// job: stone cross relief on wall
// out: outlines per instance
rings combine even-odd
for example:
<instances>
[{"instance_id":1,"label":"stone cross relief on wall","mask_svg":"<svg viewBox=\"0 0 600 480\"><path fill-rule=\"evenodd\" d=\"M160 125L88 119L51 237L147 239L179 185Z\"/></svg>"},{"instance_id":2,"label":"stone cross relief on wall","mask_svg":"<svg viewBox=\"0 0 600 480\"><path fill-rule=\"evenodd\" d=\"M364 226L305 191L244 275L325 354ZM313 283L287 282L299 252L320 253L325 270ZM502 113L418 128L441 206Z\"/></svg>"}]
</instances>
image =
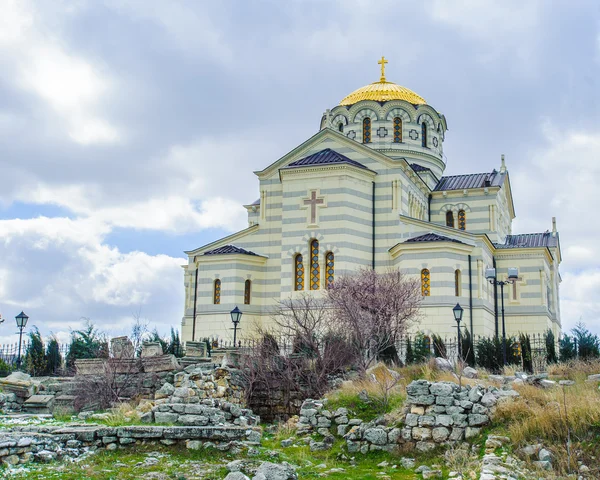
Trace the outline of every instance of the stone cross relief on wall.
<instances>
[{"instance_id":1,"label":"stone cross relief on wall","mask_svg":"<svg viewBox=\"0 0 600 480\"><path fill-rule=\"evenodd\" d=\"M311 190L308 198L303 200L302 208L309 208L308 217L309 225L313 225L317 223L317 206L324 207L325 205L324 196L317 197L317 190Z\"/></svg>"}]
</instances>

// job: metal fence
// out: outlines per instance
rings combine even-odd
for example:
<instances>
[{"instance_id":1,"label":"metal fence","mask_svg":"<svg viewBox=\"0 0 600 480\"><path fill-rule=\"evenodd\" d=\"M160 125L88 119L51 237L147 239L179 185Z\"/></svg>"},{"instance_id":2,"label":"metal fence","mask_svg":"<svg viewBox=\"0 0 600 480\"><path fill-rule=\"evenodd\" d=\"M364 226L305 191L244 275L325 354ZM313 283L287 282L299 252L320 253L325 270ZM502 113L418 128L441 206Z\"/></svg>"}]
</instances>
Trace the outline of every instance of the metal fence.
<instances>
[{"instance_id":1,"label":"metal fence","mask_svg":"<svg viewBox=\"0 0 600 480\"><path fill-rule=\"evenodd\" d=\"M414 351L416 345L424 346L428 356L432 356L436 353L433 337L418 334L402 336L396 343L396 349L401 362L406 363L409 343ZM546 348L545 337L540 334L534 334L529 336L533 362L542 357L546 358ZM15 364L18 356L18 342L11 344L0 344L0 359L8 364ZM445 351L444 357L454 363L458 357L458 345L456 336L442 338L443 347ZM258 347L261 343L261 339L251 339L245 338L238 341L235 347L244 350L251 350ZM275 338L281 354L285 355L293 352L293 344L289 338ZM209 340L212 349L234 348L232 340L216 339ZM69 350L69 344L59 344L59 351L64 360ZM475 336L473 347L476 353L479 344L488 337ZM21 349L21 356L24 357L30 344L28 341L23 341ZM517 340L516 345L517 350L516 355L521 356L521 345ZM184 352L177 352L179 357ZM467 352L463 351L463 358Z\"/></svg>"},{"instance_id":2,"label":"metal fence","mask_svg":"<svg viewBox=\"0 0 600 480\"><path fill-rule=\"evenodd\" d=\"M19 352L19 344L20 343L16 342L12 344L0 344L0 360L10 365L15 364L17 360ZM69 344L59 344L59 352L64 359L68 353L69 349ZM30 341L23 341L21 345L21 358L23 359L30 345Z\"/></svg>"}]
</instances>

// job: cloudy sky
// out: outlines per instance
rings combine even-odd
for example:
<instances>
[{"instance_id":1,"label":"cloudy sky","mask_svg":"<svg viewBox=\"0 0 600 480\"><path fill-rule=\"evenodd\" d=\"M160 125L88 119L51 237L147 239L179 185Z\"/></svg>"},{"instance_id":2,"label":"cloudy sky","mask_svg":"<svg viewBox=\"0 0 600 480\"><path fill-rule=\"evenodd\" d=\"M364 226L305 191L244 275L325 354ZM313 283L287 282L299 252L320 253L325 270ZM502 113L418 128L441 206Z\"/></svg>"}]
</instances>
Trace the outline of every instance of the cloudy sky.
<instances>
[{"instance_id":1,"label":"cloudy sky","mask_svg":"<svg viewBox=\"0 0 600 480\"><path fill-rule=\"evenodd\" d=\"M388 57L387 79L413 89L449 119L445 147L449 174L489 171L500 166L500 153L506 154L517 212L514 233L545 231L551 227L551 217L556 215L562 243L562 316L567 329L580 319L600 334L600 223L598 219L600 163L600 6L596 0L501 0L358 1L264 0L247 1L105 0L40 1L0 0L0 313L8 320L0 326L0 343L15 340L14 316L23 309L44 334L52 332L64 339L88 317L108 333L126 332L137 315L165 332L180 323L183 308L182 253L246 226L242 205L258 198L257 180L251 171L264 168L316 132L323 111L336 105L350 91L379 79L378 57Z\"/></svg>"}]
</instances>

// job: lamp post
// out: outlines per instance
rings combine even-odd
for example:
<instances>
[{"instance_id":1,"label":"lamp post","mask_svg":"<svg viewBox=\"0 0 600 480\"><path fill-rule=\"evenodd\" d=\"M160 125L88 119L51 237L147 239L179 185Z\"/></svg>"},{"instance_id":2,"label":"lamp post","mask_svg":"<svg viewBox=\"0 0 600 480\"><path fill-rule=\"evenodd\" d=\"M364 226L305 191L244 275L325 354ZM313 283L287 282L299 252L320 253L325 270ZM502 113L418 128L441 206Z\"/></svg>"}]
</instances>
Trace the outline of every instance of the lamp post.
<instances>
[{"instance_id":1,"label":"lamp post","mask_svg":"<svg viewBox=\"0 0 600 480\"><path fill-rule=\"evenodd\" d=\"M17 365L17 369L20 369L21 363L21 350L22 336L23 330L26 326L29 317L22 311L20 314L15 317L17 326L19 329L19 341L18 352Z\"/></svg>"},{"instance_id":2,"label":"lamp post","mask_svg":"<svg viewBox=\"0 0 600 480\"><path fill-rule=\"evenodd\" d=\"M460 323L462 319L464 309L457 303L453 310L454 317L457 325L457 337L458 359L462 361L462 345L460 327Z\"/></svg>"},{"instance_id":3,"label":"lamp post","mask_svg":"<svg viewBox=\"0 0 600 480\"><path fill-rule=\"evenodd\" d=\"M234 325L234 339L233 341L234 347L236 346L237 328L242 316L242 313L237 306L230 312L230 313L232 321Z\"/></svg>"},{"instance_id":4,"label":"lamp post","mask_svg":"<svg viewBox=\"0 0 600 480\"><path fill-rule=\"evenodd\" d=\"M501 309L502 321L503 365L507 365L506 337L505 320L504 297L504 286L506 285L515 283L518 279L518 268L508 268L508 279L505 281L501 281L497 280L496 272L496 268L486 269L486 279L493 285L499 285L501 288Z\"/></svg>"}]
</instances>

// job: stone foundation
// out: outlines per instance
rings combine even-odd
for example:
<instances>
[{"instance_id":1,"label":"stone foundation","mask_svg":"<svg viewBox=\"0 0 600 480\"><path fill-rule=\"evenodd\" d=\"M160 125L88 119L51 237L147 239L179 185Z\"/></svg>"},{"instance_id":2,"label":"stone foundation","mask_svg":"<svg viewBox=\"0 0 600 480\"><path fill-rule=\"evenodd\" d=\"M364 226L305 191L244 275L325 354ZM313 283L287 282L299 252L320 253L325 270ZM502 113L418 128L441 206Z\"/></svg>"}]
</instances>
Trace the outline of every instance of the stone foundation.
<instances>
[{"instance_id":1,"label":"stone foundation","mask_svg":"<svg viewBox=\"0 0 600 480\"><path fill-rule=\"evenodd\" d=\"M12 465L21 464L31 461L46 462L65 457L75 458L85 453L102 449L112 450L130 445L159 442L165 445L185 444L188 448L213 447L223 451L259 443L261 438L260 429L231 426L180 427L174 426L136 426L114 427L73 425L65 427L15 427L11 429L0 429L0 462Z\"/></svg>"}]
</instances>

